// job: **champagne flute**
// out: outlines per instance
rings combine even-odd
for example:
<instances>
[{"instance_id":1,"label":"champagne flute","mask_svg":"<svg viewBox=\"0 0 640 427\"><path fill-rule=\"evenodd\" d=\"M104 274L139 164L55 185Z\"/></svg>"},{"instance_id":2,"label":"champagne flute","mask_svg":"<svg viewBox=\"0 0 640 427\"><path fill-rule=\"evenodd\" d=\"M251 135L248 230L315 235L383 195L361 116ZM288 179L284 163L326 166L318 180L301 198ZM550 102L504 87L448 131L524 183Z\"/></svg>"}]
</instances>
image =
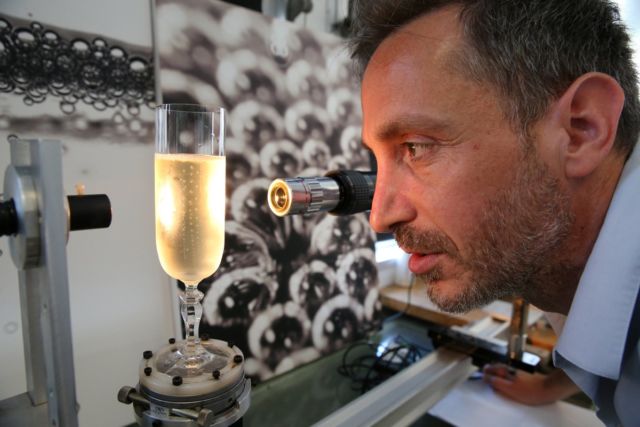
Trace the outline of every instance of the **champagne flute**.
<instances>
[{"instance_id":1,"label":"champagne flute","mask_svg":"<svg viewBox=\"0 0 640 427\"><path fill-rule=\"evenodd\" d=\"M186 329L186 339L175 347L175 351L168 352L158 361L160 370L169 374L189 377L212 371L223 364L222 355L202 345L198 332L202 311L201 301L203 294L197 288L199 282L213 274L220 265L224 246L225 206L225 169L224 144L225 110L221 108L210 110L202 106L187 104L165 104L156 107L155 194L156 247L160 262L166 274L185 283L185 290L180 297L181 315Z\"/></svg>"}]
</instances>

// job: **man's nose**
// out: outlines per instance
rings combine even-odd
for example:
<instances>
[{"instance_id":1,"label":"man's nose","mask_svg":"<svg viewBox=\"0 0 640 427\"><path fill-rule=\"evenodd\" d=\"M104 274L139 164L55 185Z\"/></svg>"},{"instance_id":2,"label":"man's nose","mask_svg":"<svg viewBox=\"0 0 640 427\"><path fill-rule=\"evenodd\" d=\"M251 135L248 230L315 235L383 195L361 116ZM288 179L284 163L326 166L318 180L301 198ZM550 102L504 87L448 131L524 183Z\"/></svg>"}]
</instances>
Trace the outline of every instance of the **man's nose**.
<instances>
[{"instance_id":1,"label":"man's nose","mask_svg":"<svg viewBox=\"0 0 640 427\"><path fill-rule=\"evenodd\" d=\"M373 229L378 233L384 233L392 231L393 227L400 224L411 221L415 216L415 211L406 191L401 174L398 170L392 168L382 167L378 164L376 184L370 215L370 223Z\"/></svg>"}]
</instances>

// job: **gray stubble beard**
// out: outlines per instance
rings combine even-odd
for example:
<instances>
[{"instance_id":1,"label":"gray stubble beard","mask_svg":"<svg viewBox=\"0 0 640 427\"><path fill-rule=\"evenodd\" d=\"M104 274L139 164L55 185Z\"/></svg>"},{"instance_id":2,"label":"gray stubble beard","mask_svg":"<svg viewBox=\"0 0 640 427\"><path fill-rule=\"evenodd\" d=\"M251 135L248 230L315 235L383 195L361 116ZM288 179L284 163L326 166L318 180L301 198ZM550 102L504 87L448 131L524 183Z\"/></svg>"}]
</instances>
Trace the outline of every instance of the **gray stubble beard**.
<instances>
[{"instance_id":1,"label":"gray stubble beard","mask_svg":"<svg viewBox=\"0 0 640 427\"><path fill-rule=\"evenodd\" d=\"M577 267L559 261L559 254L570 233L574 218L570 210L569 198L562 191L558 181L538 158L533 148L525 148L519 168L516 172L513 186L504 189L487 203L487 207L479 218L477 230L470 239L466 254L453 253L450 248L453 243L444 235L435 237L433 232L413 234L411 242L450 241L445 255L451 257L470 277L469 281L455 297L445 297L438 285L445 275L440 264L424 275L417 276L418 280L426 285L428 296L436 306L447 312L459 313L483 306L499 298L521 296L528 300L553 298L554 286L563 286L559 282ZM402 230L405 235L416 231Z\"/></svg>"}]
</instances>

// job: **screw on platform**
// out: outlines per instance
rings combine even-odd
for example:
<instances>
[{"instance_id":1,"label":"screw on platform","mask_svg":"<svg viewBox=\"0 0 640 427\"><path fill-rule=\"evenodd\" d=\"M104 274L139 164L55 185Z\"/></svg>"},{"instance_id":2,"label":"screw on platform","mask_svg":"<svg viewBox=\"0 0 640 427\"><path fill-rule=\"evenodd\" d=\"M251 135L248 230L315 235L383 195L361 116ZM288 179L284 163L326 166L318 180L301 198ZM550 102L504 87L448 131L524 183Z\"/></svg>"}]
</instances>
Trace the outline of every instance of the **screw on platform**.
<instances>
[{"instance_id":1,"label":"screw on platform","mask_svg":"<svg viewBox=\"0 0 640 427\"><path fill-rule=\"evenodd\" d=\"M143 371L146 376L150 376L152 372L152 368L150 367L145 367L144 371Z\"/></svg>"},{"instance_id":2,"label":"screw on platform","mask_svg":"<svg viewBox=\"0 0 640 427\"><path fill-rule=\"evenodd\" d=\"M174 386L178 386L182 384L183 382L183 380L181 376L175 376L172 378L172 382Z\"/></svg>"},{"instance_id":3,"label":"screw on platform","mask_svg":"<svg viewBox=\"0 0 640 427\"><path fill-rule=\"evenodd\" d=\"M123 386L119 391L117 397L118 401L125 404L131 404L132 402L131 398L130 397L131 393L135 392L135 388L128 386Z\"/></svg>"},{"instance_id":4,"label":"screw on platform","mask_svg":"<svg viewBox=\"0 0 640 427\"><path fill-rule=\"evenodd\" d=\"M201 409L200 411L196 411L192 409L185 409L171 408L171 414L176 415L190 419L195 420L198 426L204 427L208 426L212 424L214 415L212 411L208 409Z\"/></svg>"},{"instance_id":5,"label":"screw on platform","mask_svg":"<svg viewBox=\"0 0 640 427\"><path fill-rule=\"evenodd\" d=\"M218 379L219 379L221 374L219 370L215 369L212 373L213 378L217 380Z\"/></svg>"},{"instance_id":6,"label":"screw on platform","mask_svg":"<svg viewBox=\"0 0 640 427\"><path fill-rule=\"evenodd\" d=\"M133 402L147 409L150 406L149 401L139 394L135 388L127 386L123 386L118 393L118 400L122 403L129 404Z\"/></svg>"},{"instance_id":7,"label":"screw on platform","mask_svg":"<svg viewBox=\"0 0 640 427\"><path fill-rule=\"evenodd\" d=\"M143 352L143 358L148 360L149 359L153 356L153 352L149 350L147 350Z\"/></svg>"},{"instance_id":8,"label":"screw on platform","mask_svg":"<svg viewBox=\"0 0 640 427\"><path fill-rule=\"evenodd\" d=\"M176 341L175 338L169 338L169 341L168 339L169 344L175 344Z\"/></svg>"},{"instance_id":9,"label":"screw on platform","mask_svg":"<svg viewBox=\"0 0 640 427\"><path fill-rule=\"evenodd\" d=\"M238 364L242 363L243 359L244 358L240 355L235 355L233 359L234 363Z\"/></svg>"},{"instance_id":10,"label":"screw on platform","mask_svg":"<svg viewBox=\"0 0 640 427\"><path fill-rule=\"evenodd\" d=\"M197 422L198 426L203 427L208 426L212 423L214 414L211 410L207 409L202 409L199 413L197 420Z\"/></svg>"}]
</instances>

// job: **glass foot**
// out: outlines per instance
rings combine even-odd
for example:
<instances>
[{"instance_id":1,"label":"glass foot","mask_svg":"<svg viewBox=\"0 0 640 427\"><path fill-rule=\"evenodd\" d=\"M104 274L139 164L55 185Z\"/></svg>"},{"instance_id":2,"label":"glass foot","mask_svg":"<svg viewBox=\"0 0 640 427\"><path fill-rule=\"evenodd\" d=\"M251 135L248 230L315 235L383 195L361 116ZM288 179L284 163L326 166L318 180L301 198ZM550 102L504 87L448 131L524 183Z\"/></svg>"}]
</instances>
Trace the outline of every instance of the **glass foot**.
<instances>
[{"instance_id":1,"label":"glass foot","mask_svg":"<svg viewBox=\"0 0 640 427\"><path fill-rule=\"evenodd\" d=\"M176 343L175 350L168 352L159 357L156 363L156 368L161 372L173 376L180 376L184 378L197 377L203 374L210 374L215 371L223 369L229 362L228 355L213 348L208 348L200 343L192 344L186 341Z\"/></svg>"}]
</instances>

